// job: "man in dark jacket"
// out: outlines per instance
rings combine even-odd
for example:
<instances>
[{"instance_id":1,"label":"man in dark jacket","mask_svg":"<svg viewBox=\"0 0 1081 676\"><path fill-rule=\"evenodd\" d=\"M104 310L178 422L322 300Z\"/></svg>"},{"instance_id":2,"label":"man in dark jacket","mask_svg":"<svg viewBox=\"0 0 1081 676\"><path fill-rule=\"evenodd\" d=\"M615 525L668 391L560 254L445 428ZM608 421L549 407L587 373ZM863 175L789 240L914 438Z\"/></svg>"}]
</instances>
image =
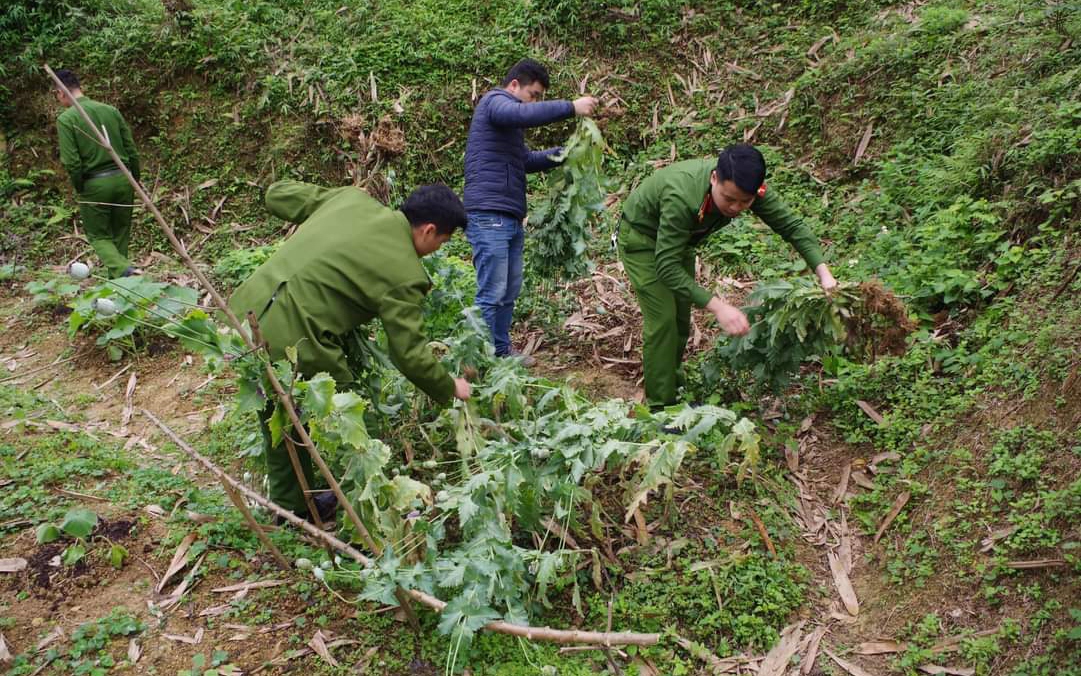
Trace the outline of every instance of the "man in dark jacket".
<instances>
[{"instance_id":1,"label":"man in dark jacket","mask_svg":"<svg viewBox=\"0 0 1081 676\"><path fill-rule=\"evenodd\" d=\"M490 90L479 101L472 119L466 146L464 203L468 216L467 237L472 247L478 287L476 301L491 332L497 356L517 355L511 346L509 333L515 301L521 289L524 236L523 220L526 215L526 173L551 169L558 164L550 159L561 150L557 148L531 152L524 142L524 128L544 125L573 117L591 115L597 102L592 96L584 96L575 100L541 101L549 82L548 72L541 63L524 58L512 67L498 88ZM528 366L533 360L525 356L522 361Z\"/></svg>"}]
</instances>

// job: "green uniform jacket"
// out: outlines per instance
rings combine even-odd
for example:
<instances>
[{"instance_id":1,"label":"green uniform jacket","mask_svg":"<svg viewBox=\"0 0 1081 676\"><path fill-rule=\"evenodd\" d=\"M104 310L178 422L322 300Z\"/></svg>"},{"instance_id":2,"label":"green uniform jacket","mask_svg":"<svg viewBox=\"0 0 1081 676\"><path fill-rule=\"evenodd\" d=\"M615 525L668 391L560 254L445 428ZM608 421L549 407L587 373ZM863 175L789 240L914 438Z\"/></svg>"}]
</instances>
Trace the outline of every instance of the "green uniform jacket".
<instances>
[{"instance_id":1,"label":"green uniform jacket","mask_svg":"<svg viewBox=\"0 0 1081 676\"><path fill-rule=\"evenodd\" d=\"M106 149L99 144L95 135L74 106L70 106L61 113L57 120L61 162L64 166L76 191L82 194L87 174L116 168L114 161ZM104 134L137 181L140 176L140 162L130 129L117 109L109 105L94 101L82 95L77 100L98 129Z\"/></svg>"},{"instance_id":2,"label":"green uniform jacket","mask_svg":"<svg viewBox=\"0 0 1081 676\"><path fill-rule=\"evenodd\" d=\"M308 377L324 370L341 384L353 381L341 344L348 333L377 316L383 321L392 362L416 386L441 403L453 397L454 381L428 348L422 329L421 303L431 284L413 244L410 225L402 212L385 207L359 188L347 187L330 189L291 180L272 184L265 195L266 206L272 214L302 226L232 294L229 305L242 321L248 311L254 311L275 360L283 357L286 346L296 345L299 371Z\"/></svg>"},{"instance_id":3,"label":"green uniform jacket","mask_svg":"<svg viewBox=\"0 0 1081 676\"><path fill-rule=\"evenodd\" d=\"M710 209L700 219L700 211L710 186L710 175L716 164L714 159L682 161L658 170L645 180L625 201L622 214L623 220L636 231L656 242L655 255L657 277L679 297L691 300L697 307L704 307L714 294L697 284L684 265L686 251L729 223L731 219L721 215L710 200ZM800 217L790 210L780 197L768 190L764 197L756 198L750 209L801 254L812 269L823 262L823 255L816 237Z\"/></svg>"}]
</instances>

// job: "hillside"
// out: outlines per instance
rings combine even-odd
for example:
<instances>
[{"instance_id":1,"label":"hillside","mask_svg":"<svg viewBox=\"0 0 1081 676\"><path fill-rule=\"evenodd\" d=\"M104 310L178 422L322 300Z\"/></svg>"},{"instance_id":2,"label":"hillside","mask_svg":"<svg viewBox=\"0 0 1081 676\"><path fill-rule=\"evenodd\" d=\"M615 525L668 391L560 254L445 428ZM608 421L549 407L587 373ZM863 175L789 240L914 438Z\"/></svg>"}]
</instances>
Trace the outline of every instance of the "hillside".
<instances>
[{"instance_id":1,"label":"hillside","mask_svg":"<svg viewBox=\"0 0 1081 676\"><path fill-rule=\"evenodd\" d=\"M11 673L431 673L460 670L475 674L1081 674L1081 241L1081 5L1043 1L715 3L546 0L443 1L15 0L0 18L0 326L0 557L19 570L0 573L0 660ZM456 366L481 366L476 406L436 407L380 362L376 331L352 401L365 452L322 440L369 526L389 542L376 578L258 510L285 557L327 563L327 573L280 570L209 472L173 444L141 409L156 415L245 485L262 491L259 433L244 376L161 331L163 308L209 302L145 208L136 208L133 248L148 277L130 293L153 298L125 325L94 315L90 302L115 290L62 273L71 260L91 258L56 146L56 105L43 64L79 71L87 94L121 109L143 154L143 183L196 261L224 293L234 288L290 231L261 205L264 188L282 178L360 187L395 206L418 184L441 180L460 192L465 138L474 103L523 55L543 60L553 73L548 99L599 96L611 192L588 245L597 269L584 280L564 283L528 265L515 335L542 363L533 374L490 363L461 315L475 293L468 243L457 236L433 262L426 326ZM821 239L835 276L883 313L874 325L802 351L797 370L746 369L707 314L697 314L681 398L693 407L654 416L640 406L640 315L609 241L623 198L651 172L674 161L712 155L735 140L754 142L767 155L769 189L783 195ZM804 261L759 221L745 216L700 248L699 279L741 299L760 282L808 279ZM498 618L563 629L661 633L657 645L575 649L473 630ZM428 520L439 494L470 498L469 515L513 534L478 558L463 509ZM451 601L443 615L419 609L419 632L392 610L394 583ZM92 534L39 543L42 524L60 524L73 507L98 515ZM560 145L575 127L570 121L528 131L531 148ZM649 451L624 458L612 439ZM384 454L378 473L356 461ZM533 177L533 206L549 185ZM297 396L327 391L313 379Z\"/></svg>"}]
</instances>

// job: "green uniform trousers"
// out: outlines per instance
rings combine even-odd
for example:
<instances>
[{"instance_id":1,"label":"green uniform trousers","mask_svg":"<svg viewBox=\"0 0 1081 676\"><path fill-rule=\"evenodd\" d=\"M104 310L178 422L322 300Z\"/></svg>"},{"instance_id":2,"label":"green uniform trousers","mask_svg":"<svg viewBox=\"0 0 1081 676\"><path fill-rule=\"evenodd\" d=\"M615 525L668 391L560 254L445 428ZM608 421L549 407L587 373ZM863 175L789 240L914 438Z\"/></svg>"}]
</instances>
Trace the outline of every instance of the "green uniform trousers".
<instances>
[{"instance_id":1,"label":"green uniform trousers","mask_svg":"<svg viewBox=\"0 0 1081 676\"><path fill-rule=\"evenodd\" d=\"M82 222L88 240L112 278L119 277L130 265L128 254L132 216L132 207L111 205L131 205L134 199L133 190L125 176L120 174L87 180L79 197Z\"/></svg>"},{"instance_id":2,"label":"green uniform trousers","mask_svg":"<svg viewBox=\"0 0 1081 676\"><path fill-rule=\"evenodd\" d=\"M299 515L305 515L308 511L304 495L293 468L284 439L276 446L272 444L272 437L268 423L274 411L274 405L272 401L259 415L260 429L263 436L270 499L282 507ZM309 454L287 422L282 434L292 433L291 437L294 441L294 445L309 488L314 488L314 477L313 464Z\"/></svg>"},{"instance_id":3,"label":"green uniform trousers","mask_svg":"<svg viewBox=\"0 0 1081 676\"><path fill-rule=\"evenodd\" d=\"M690 333L690 299L677 297L657 276L655 258L656 241L635 230L625 222L620 227L618 245L621 261L635 291L643 316L643 364L645 391L648 405L655 407L675 404L680 377L678 371ZM682 265L693 278L695 254L693 249L688 248Z\"/></svg>"}]
</instances>

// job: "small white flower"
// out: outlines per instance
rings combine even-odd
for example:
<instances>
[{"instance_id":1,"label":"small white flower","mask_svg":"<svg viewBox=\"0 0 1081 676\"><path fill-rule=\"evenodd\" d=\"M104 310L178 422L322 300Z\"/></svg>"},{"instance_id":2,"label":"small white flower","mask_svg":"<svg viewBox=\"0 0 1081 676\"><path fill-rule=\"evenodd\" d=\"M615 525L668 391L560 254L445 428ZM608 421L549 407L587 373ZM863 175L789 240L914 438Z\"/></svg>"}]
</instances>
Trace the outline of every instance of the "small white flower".
<instances>
[{"instance_id":1,"label":"small white flower","mask_svg":"<svg viewBox=\"0 0 1081 676\"><path fill-rule=\"evenodd\" d=\"M858 265L859 261L857 258L853 258L848 260L848 264L849 266L853 266Z\"/></svg>"},{"instance_id":2,"label":"small white flower","mask_svg":"<svg viewBox=\"0 0 1081 676\"><path fill-rule=\"evenodd\" d=\"M323 581L325 577L325 571L319 567L315 567L312 571L315 578L321 581Z\"/></svg>"},{"instance_id":3,"label":"small white flower","mask_svg":"<svg viewBox=\"0 0 1081 676\"><path fill-rule=\"evenodd\" d=\"M889 233L889 229L884 225L882 225L880 230L882 234L887 234Z\"/></svg>"},{"instance_id":4,"label":"small white flower","mask_svg":"<svg viewBox=\"0 0 1081 676\"><path fill-rule=\"evenodd\" d=\"M333 567L333 563L329 559L321 561L320 566L323 570L331 570Z\"/></svg>"},{"instance_id":5,"label":"small white flower","mask_svg":"<svg viewBox=\"0 0 1081 676\"><path fill-rule=\"evenodd\" d=\"M295 561L295 565L297 569L304 570L308 570L313 568L312 563L309 559L305 558L297 558Z\"/></svg>"},{"instance_id":6,"label":"small white flower","mask_svg":"<svg viewBox=\"0 0 1081 676\"><path fill-rule=\"evenodd\" d=\"M335 555L334 560L334 565L340 567L342 563L342 559L339 555Z\"/></svg>"}]
</instances>

